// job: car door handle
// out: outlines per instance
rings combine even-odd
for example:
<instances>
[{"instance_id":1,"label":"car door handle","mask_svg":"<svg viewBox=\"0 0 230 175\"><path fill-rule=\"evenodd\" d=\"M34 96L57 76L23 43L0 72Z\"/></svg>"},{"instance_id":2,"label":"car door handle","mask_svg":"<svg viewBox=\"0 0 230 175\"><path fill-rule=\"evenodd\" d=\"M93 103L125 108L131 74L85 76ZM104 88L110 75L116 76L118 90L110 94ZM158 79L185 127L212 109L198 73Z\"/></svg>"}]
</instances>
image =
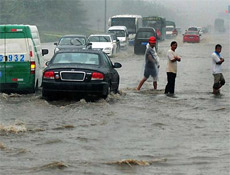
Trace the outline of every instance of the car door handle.
<instances>
[{"instance_id":1,"label":"car door handle","mask_svg":"<svg viewBox=\"0 0 230 175\"><path fill-rule=\"evenodd\" d=\"M6 62L7 60L8 62L8 57L6 56L4 56Z\"/></svg>"}]
</instances>

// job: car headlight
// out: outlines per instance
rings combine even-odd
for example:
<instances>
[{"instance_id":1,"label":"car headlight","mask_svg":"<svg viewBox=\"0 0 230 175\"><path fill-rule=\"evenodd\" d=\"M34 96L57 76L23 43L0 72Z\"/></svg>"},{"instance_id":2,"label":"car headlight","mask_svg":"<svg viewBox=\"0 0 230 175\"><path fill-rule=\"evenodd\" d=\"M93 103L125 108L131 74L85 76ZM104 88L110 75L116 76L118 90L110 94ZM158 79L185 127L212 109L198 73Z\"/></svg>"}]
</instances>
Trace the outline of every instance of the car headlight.
<instances>
[{"instance_id":1,"label":"car headlight","mask_svg":"<svg viewBox=\"0 0 230 175\"><path fill-rule=\"evenodd\" d=\"M113 49L109 47L108 47L103 50L108 50L109 51Z\"/></svg>"}]
</instances>

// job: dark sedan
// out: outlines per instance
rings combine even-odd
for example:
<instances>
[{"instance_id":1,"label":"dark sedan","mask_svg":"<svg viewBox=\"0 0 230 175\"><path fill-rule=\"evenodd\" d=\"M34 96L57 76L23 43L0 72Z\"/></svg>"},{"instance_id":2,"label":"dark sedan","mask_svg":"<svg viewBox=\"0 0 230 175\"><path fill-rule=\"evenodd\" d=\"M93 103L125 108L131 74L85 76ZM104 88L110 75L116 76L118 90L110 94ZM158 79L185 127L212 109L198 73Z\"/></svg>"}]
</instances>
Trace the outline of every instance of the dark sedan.
<instances>
[{"instance_id":1,"label":"dark sedan","mask_svg":"<svg viewBox=\"0 0 230 175\"><path fill-rule=\"evenodd\" d=\"M57 94L55 93L62 93L67 92L92 94L102 96L100 97L106 98L111 91L117 94L119 86L119 75L115 68L120 68L122 64L118 63L112 63L108 56L103 52L99 50L85 49L86 50L80 49L76 50L62 51L56 53L47 65L43 73L42 84L42 96L45 98L51 98Z\"/></svg>"},{"instance_id":2,"label":"dark sedan","mask_svg":"<svg viewBox=\"0 0 230 175\"><path fill-rule=\"evenodd\" d=\"M146 48L147 43L148 45L148 41L151 36L154 36L158 40L159 38L157 36L155 29L151 27L142 27L144 28L139 28L136 34L134 42L134 54L145 54ZM155 48L156 50L157 52L158 50L158 42L157 40Z\"/></svg>"},{"instance_id":3,"label":"dark sedan","mask_svg":"<svg viewBox=\"0 0 230 175\"><path fill-rule=\"evenodd\" d=\"M87 37L84 35L65 35L60 38L60 40L56 43L53 44L56 45L55 50L54 48L54 53L58 52L56 51L61 51L67 49L74 49L85 48L87 47L89 42L88 41Z\"/></svg>"}]
</instances>

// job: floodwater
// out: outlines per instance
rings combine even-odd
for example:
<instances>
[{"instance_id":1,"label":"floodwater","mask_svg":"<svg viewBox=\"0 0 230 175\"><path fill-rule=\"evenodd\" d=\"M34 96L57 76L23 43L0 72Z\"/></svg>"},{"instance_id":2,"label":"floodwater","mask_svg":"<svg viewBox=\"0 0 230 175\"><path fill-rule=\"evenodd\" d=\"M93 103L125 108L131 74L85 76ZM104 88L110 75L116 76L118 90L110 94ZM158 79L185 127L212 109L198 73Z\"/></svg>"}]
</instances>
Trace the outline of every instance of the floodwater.
<instances>
[{"instance_id":1,"label":"floodwater","mask_svg":"<svg viewBox=\"0 0 230 175\"><path fill-rule=\"evenodd\" d=\"M123 67L117 70L120 74L120 94L111 94L106 100L102 99L96 101L59 99L58 101L47 101L41 98L41 90L35 94L22 95L14 94L0 94L0 175L7 175L32 175L56 175L60 174L77 175L186 175L230 175L230 120L229 116L230 110L230 55L229 33L224 34L204 34L201 43L197 44L183 43L181 35L174 39L178 41L178 52L182 57L182 61L178 65L178 74L176 79L175 98L168 97L163 94L166 83L166 56L171 40L166 40L159 43L160 69L158 87L157 91L152 90L152 83L150 78L144 85L139 93L135 89L142 77L144 66L144 55L134 55L132 47L125 51L120 52L112 61L121 63ZM225 59L223 65L223 73L227 83L222 87L220 95L216 96L212 94L213 77L211 71L211 60L210 55L217 43L223 44L222 55ZM50 50L51 55L45 56L48 61L53 52L53 43L47 43L42 45Z\"/></svg>"}]
</instances>

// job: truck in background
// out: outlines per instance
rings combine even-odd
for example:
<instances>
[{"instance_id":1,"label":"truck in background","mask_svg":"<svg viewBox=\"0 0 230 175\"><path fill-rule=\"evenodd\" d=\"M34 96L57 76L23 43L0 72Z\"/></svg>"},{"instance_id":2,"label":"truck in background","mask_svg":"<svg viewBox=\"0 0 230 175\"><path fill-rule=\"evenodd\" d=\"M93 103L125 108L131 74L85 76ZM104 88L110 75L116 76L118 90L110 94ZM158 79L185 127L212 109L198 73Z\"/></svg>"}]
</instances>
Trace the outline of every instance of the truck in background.
<instances>
[{"instance_id":1,"label":"truck in background","mask_svg":"<svg viewBox=\"0 0 230 175\"><path fill-rule=\"evenodd\" d=\"M160 39L158 40L165 40L166 36L166 19L162 17L156 16L150 16L146 17L143 17L143 26L146 27L152 27L156 30L158 38Z\"/></svg>"},{"instance_id":2,"label":"truck in background","mask_svg":"<svg viewBox=\"0 0 230 175\"><path fill-rule=\"evenodd\" d=\"M109 18L109 19L108 23L109 27L114 26L125 26L127 28L129 36L129 45L133 45L134 43L134 39L137 31L141 26L142 28L142 16L138 15L116 15Z\"/></svg>"},{"instance_id":3,"label":"truck in background","mask_svg":"<svg viewBox=\"0 0 230 175\"><path fill-rule=\"evenodd\" d=\"M224 19L218 18L216 20L215 18L214 24L214 28L215 32L217 32L221 33L225 32L225 28Z\"/></svg>"}]
</instances>

